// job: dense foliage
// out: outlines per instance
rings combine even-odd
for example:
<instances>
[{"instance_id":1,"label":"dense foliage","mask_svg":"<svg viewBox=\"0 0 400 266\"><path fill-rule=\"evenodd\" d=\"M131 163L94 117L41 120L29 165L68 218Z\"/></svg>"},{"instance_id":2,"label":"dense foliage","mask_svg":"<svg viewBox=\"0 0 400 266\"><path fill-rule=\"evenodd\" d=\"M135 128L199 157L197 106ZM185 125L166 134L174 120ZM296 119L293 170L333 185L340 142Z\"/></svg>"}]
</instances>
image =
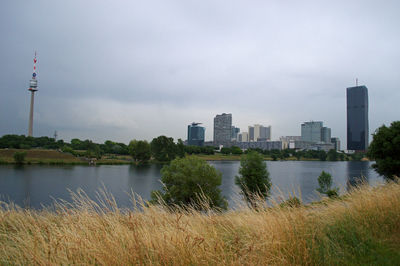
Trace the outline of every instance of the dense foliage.
<instances>
[{"instance_id":1,"label":"dense foliage","mask_svg":"<svg viewBox=\"0 0 400 266\"><path fill-rule=\"evenodd\" d=\"M27 154L26 152L15 152L13 156L14 159L16 164L23 164L25 162L25 158Z\"/></svg>"},{"instance_id":2,"label":"dense foliage","mask_svg":"<svg viewBox=\"0 0 400 266\"><path fill-rule=\"evenodd\" d=\"M336 150L332 149L328 151L327 156L327 160L330 161L337 161L339 156L338 157L338 152L337 154Z\"/></svg>"},{"instance_id":3,"label":"dense foliage","mask_svg":"<svg viewBox=\"0 0 400 266\"><path fill-rule=\"evenodd\" d=\"M251 204L260 197L264 198L268 197L269 192L271 187L271 182L269 177L269 173L265 162L263 156L257 152L254 151L242 156L239 171L239 175L235 177L235 182L240 188L246 200Z\"/></svg>"},{"instance_id":4,"label":"dense foliage","mask_svg":"<svg viewBox=\"0 0 400 266\"><path fill-rule=\"evenodd\" d=\"M200 154L213 155L215 152L215 147L209 146L198 146L188 145L184 147L184 149L185 153L190 154Z\"/></svg>"},{"instance_id":5,"label":"dense foliage","mask_svg":"<svg viewBox=\"0 0 400 266\"><path fill-rule=\"evenodd\" d=\"M68 152L76 156L82 156L99 157L104 153L111 154L128 155L128 146L123 143L119 143L108 140L103 144L97 144L90 140L82 140L75 138L71 140L71 143L67 143L62 140L57 141L53 138L45 137L32 137L21 135L5 135L0 138L0 148L19 149L29 149L33 148L52 149L60 149L64 152Z\"/></svg>"},{"instance_id":6,"label":"dense foliage","mask_svg":"<svg viewBox=\"0 0 400 266\"><path fill-rule=\"evenodd\" d=\"M194 146L185 146L182 140L178 139L177 143L174 143L173 138L169 138L165 136L160 136L154 139L150 145L150 157L148 155L147 145L147 141L143 140L139 144L141 152L137 156L132 153L132 147L130 148L126 144L109 140L106 140L103 145L96 143L89 139L83 140L76 138L72 139L70 143L65 142L61 140L56 141L54 138L44 137L27 137L23 135L5 135L0 138L0 149L30 149L34 148L49 149L58 149L76 156L101 158L101 156L105 154L122 155L129 155L133 156L134 160L138 162L144 162L149 160L152 155L157 161L164 162L168 162L177 157L183 157L187 154L201 154L212 155L215 151L215 147L206 146L202 147Z\"/></svg>"},{"instance_id":7,"label":"dense foliage","mask_svg":"<svg viewBox=\"0 0 400 266\"><path fill-rule=\"evenodd\" d=\"M129 152L135 162L142 164L146 163L150 160L151 156L151 151L150 144L146 141L136 140L132 140L129 144Z\"/></svg>"},{"instance_id":8,"label":"dense foliage","mask_svg":"<svg viewBox=\"0 0 400 266\"><path fill-rule=\"evenodd\" d=\"M235 155L239 155L243 154L243 153L242 149L236 146L231 146L233 147L224 147L221 149L221 153L227 155L231 154Z\"/></svg>"},{"instance_id":9,"label":"dense foliage","mask_svg":"<svg viewBox=\"0 0 400 266\"><path fill-rule=\"evenodd\" d=\"M173 138L164 136L160 136L156 138L154 138L151 142L151 153L152 155L157 161L162 162L168 162L176 158L178 151L176 144L174 142Z\"/></svg>"},{"instance_id":10,"label":"dense foliage","mask_svg":"<svg viewBox=\"0 0 400 266\"><path fill-rule=\"evenodd\" d=\"M400 121L392 122L390 127L387 127L384 125L377 130L373 135L373 140L369 146L368 155L370 158L375 160L376 162L373 166L379 174L384 176L389 179L395 179L395 177L400 177Z\"/></svg>"},{"instance_id":11,"label":"dense foliage","mask_svg":"<svg viewBox=\"0 0 400 266\"><path fill-rule=\"evenodd\" d=\"M226 200L222 197L220 189L217 187L221 185L222 175L215 168L203 160L193 156L182 158L178 158L172 161L169 165L165 165L161 171L162 178L161 179L164 185L163 191L152 191L152 201L157 203L160 199L168 205L177 205L183 207L189 205L197 209L218 208L226 209L227 205ZM206 201L209 206L203 205Z\"/></svg>"},{"instance_id":12,"label":"dense foliage","mask_svg":"<svg viewBox=\"0 0 400 266\"><path fill-rule=\"evenodd\" d=\"M103 154L122 155L132 155L129 150L128 145L118 142L108 140L101 144L96 143L89 139L83 140L76 138L72 139L70 143L65 142L62 140L55 141L55 138L43 137L30 137L14 135L5 135L0 138L0 148L30 149L32 148L55 149L60 149L64 152L72 153L75 156L95 157L100 158ZM308 150L304 151L296 151L292 149L276 150L249 149L243 152L240 148L236 146L230 147L222 147L221 153L227 155L239 155L253 151L256 151L274 160L285 160L290 157L294 157L298 160L304 159L333 160L353 160L360 161L366 154L358 153L347 155L342 153L338 153L332 150L327 153L323 151ZM187 154L195 154L214 155L217 148L212 146L196 146L184 145L183 141L179 139L175 144L173 138L164 136L160 136L153 139L150 144L152 157L157 161L162 162L168 162L177 157L183 157Z\"/></svg>"},{"instance_id":13,"label":"dense foliage","mask_svg":"<svg viewBox=\"0 0 400 266\"><path fill-rule=\"evenodd\" d=\"M21 135L5 135L0 138L0 148L4 149L5 148L22 149L39 148L52 149L56 149L60 148L64 146L64 141L62 140L57 141L56 142L54 138L44 137L32 137Z\"/></svg>"},{"instance_id":14,"label":"dense foliage","mask_svg":"<svg viewBox=\"0 0 400 266\"><path fill-rule=\"evenodd\" d=\"M292 156L297 158L297 160L306 159L317 159L322 161L329 160L328 155L329 154L322 150L301 150L297 151L293 149L289 149L279 150L276 149L272 150L264 150L257 148L255 149L249 149L244 153L248 153L252 151L256 151L260 153L273 159L274 161L280 159L278 160L283 160L287 159ZM337 156L336 160L337 159L344 160L348 159L346 158L348 157L341 153L340 154L336 152Z\"/></svg>"}]
</instances>

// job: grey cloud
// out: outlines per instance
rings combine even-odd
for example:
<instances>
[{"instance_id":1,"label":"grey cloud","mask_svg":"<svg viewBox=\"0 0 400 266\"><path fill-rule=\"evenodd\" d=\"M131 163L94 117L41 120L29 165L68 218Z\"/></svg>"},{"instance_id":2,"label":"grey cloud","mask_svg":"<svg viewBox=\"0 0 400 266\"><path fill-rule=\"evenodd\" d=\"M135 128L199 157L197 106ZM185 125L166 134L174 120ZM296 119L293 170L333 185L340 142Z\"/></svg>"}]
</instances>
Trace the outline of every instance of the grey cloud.
<instances>
[{"instance_id":1,"label":"grey cloud","mask_svg":"<svg viewBox=\"0 0 400 266\"><path fill-rule=\"evenodd\" d=\"M177 138L185 138L186 125L194 120L204 122L207 128L207 138L212 139L212 120L216 113L232 112L234 123L242 128L254 123L272 124L274 138L284 135L300 134L300 123L309 120L323 120L345 144L345 87L353 85L356 77L370 89L370 122L371 132L383 123L398 119L396 104L398 100L400 58L398 29L400 25L398 14L400 3L392 1L316 1L164 1L140 1L5 1L0 12L0 24L2 60L0 74L2 95L0 109L0 134L13 133L25 134L28 114L29 95L26 89L31 74L33 50L37 48L39 56L38 72L39 88L37 96L35 133L49 135L57 128L66 139L81 136L101 140L106 138L126 140L130 138L146 138L165 133ZM88 116L74 115L73 102L81 112L93 112L93 123L88 123ZM141 119L130 119L126 112L140 112Z\"/></svg>"}]
</instances>

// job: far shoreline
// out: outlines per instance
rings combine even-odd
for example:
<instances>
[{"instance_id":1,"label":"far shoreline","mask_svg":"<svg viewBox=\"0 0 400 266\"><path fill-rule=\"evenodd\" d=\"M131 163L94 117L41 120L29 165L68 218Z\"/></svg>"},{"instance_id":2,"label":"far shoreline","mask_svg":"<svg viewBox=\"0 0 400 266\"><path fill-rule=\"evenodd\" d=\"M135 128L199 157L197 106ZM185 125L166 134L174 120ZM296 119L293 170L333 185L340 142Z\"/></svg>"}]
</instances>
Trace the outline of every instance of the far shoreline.
<instances>
[{"instance_id":1,"label":"far shoreline","mask_svg":"<svg viewBox=\"0 0 400 266\"><path fill-rule=\"evenodd\" d=\"M14 152L26 152L27 154L25 162L21 165L132 165L139 165L128 155L112 155L108 154L104 155L99 159L83 157L76 157L69 153L63 152L56 150L34 149L27 150L21 149L0 149L0 165L18 165L13 158ZM216 154L212 155L196 154L185 156L196 156L207 161L213 162L214 161L240 161L242 155L232 155ZM264 161L322 161L314 158L302 158L298 159L294 156L283 159L279 159L273 160L273 158L269 156L264 156ZM164 164L167 162L159 162L155 160L150 160L147 164ZM362 161L368 161L365 157Z\"/></svg>"}]
</instances>

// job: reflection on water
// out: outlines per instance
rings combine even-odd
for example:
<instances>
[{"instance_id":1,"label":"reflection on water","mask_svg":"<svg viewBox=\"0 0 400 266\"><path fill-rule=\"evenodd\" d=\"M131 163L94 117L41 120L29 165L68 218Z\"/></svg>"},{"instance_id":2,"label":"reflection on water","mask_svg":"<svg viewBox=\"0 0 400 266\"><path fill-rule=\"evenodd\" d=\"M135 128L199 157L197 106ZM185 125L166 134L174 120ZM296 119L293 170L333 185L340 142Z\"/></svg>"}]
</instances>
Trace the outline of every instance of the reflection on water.
<instances>
[{"instance_id":1,"label":"reflection on water","mask_svg":"<svg viewBox=\"0 0 400 266\"><path fill-rule=\"evenodd\" d=\"M129 190L135 193L136 199L142 198L149 201L151 191L158 190L162 188L162 184L160 180L161 179L160 175L160 171L163 165L159 164L147 164L145 165L130 165L128 175L128 186Z\"/></svg>"},{"instance_id":2,"label":"reflection on water","mask_svg":"<svg viewBox=\"0 0 400 266\"><path fill-rule=\"evenodd\" d=\"M131 207L131 202L129 194L132 190L145 200L149 200L151 191L161 189L162 185L160 181L160 171L163 165L150 164L141 166L129 165L105 165L93 167L85 166L36 166L28 165L22 166L0 165L0 191L1 199L6 201L10 200L21 206L40 208L41 204L48 205L52 203L52 198L70 200L68 189L75 191L79 188L83 189L90 198L95 199L96 191L104 185L114 196L119 206L124 207ZM374 185L382 180L372 168L370 162L322 162L282 161L272 162L268 161L267 166L273 186L272 197L277 198L281 196L285 198L290 194L294 193L306 203L315 200L319 200L319 195L315 192L318 185L318 177L323 170L332 175L334 186L339 187L341 193L345 193L364 179L370 184ZM240 162L234 161L223 162L208 162L222 173L222 182L220 189L231 207L236 205L240 199L239 188L235 184L234 178L238 173Z\"/></svg>"},{"instance_id":3,"label":"reflection on water","mask_svg":"<svg viewBox=\"0 0 400 266\"><path fill-rule=\"evenodd\" d=\"M347 191L351 191L351 190L364 184L369 184L369 176L370 164L366 162L354 162L351 164L347 164L347 171L348 175L347 186Z\"/></svg>"},{"instance_id":4,"label":"reflection on water","mask_svg":"<svg viewBox=\"0 0 400 266\"><path fill-rule=\"evenodd\" d=\"M229 206L235 205L239 201L241 200L241 196L239 195L240 191L239 187L235 185L235 176L238 175L239 166L239 162L225 161L214 161L208 163L213 166L222 173L222 180L220 188L223 196L227 199Z\"/></svg>"}]
</instances>

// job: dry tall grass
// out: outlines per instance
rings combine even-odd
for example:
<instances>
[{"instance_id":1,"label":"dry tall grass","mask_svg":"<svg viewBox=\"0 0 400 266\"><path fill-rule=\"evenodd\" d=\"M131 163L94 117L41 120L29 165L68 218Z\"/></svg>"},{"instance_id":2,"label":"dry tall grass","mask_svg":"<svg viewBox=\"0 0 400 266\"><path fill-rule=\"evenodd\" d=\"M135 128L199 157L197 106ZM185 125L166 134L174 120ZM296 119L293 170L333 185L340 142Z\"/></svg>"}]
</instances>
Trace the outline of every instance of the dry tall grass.
<instances>
[{"instance_id":1,"label":"dry tall grass","mask_svg":"<svg viewBox=\"0 0 400 266\"><path fill-rule=\"evenodd\" d=\"M327 200L320 203L296 208L276 207L256 211L248 208L223 213L186 211L177 211L171 212L162 207L145 207L140 211L122 211L117 208L112 197L105 192L102 204L96 204L80 192L74 195L74 202L70 204L63 202L57 204L55 211L46 210L42 211L26 210L4 203L0 215L0 264L91 264L114 265L144 264L181 265L296 265L372 263L399 263L400 233L400 184L390 184L374 188L364 187L339 200Z\"/></svg>"}]
</instances>

